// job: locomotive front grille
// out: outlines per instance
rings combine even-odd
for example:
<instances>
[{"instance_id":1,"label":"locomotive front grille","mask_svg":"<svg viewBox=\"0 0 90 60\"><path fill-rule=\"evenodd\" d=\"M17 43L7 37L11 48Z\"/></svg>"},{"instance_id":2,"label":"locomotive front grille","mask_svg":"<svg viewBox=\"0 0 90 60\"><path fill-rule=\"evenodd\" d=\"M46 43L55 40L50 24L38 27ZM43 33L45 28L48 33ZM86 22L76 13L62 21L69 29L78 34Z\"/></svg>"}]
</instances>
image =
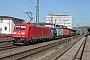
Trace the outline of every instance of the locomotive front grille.
<instances>
[{"instance_id":1,"label":"locomotive front grille","mask_svg":"<svg viewBox=\"0 0 90 60\"><path fill-rule=\"evenodd\" d=\"M25 40L25 38L12 38L12 41L18 43L26 41Z\"/></svg>"}]
</instances>

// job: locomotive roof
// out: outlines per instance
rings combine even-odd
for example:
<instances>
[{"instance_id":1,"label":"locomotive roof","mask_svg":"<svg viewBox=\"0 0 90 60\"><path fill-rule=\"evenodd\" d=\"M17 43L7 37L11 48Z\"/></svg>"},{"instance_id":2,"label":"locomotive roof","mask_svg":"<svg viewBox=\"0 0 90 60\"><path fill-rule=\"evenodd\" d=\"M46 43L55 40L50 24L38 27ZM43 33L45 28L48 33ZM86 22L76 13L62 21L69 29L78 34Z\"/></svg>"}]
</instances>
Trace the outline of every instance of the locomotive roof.
<instances>
[{"instance_id":1,"label":"locomotive roof","mask_svg":"<svg viewBox=\"0 0 90 60\"><path fill-rule=\"evenodd\" d=\"M44 25L36 24L32 23L33 27L34 26L45 28L45 26Z\"/></svg>"},{"instance_id":2,"label":"locomotive roof","mask_svg":"<svg viewBox=\"0 0 90 60\"><path fill-rule=\"evenodd\" d=\"M30 24L37 27L47 28L43 25L31 23L25 23L23 24L15 24L18 25L23 25Z\"/></svg>"}]
</instances>

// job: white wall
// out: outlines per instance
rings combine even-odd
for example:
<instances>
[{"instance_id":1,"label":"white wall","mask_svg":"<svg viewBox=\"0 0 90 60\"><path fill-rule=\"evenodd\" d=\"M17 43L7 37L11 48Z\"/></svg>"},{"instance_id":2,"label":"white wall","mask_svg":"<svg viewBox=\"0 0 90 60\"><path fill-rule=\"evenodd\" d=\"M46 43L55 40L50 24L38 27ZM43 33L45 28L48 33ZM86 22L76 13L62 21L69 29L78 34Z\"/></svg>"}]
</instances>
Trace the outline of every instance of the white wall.
<instances>
[{"instance_id":1,"label":"white wall","mask_svg":"<svg viewBox=\"0 0 90 60\"><path fill-rule=\"evenodd\" d=\"M16 19L18 20L12 20L12 18L0 18L0 30L1 28L0 32L3 34L12 34L14 27L15 23L23 23L25 21L20 20ZM5 26L7 29L5 31Z\"/></svg>"},{"instance_id":2,"label":"white wall","mask_svg":"<svg viewBox=\"0 0 90 60\"><path fill-rule=\"evenodd\" d=\"M52 16L52 17L51 19L51 16L47 16L46 19L46 23L53 23L55 24L55 23L59 25L68 26L66 27L72 29L72 16ZM52 22L51 21L51 20L52 18Z\"/></svg>"},{"instance_id":3,"label":"white wall","mask_svg":"<svg viewBox=\"0 0 90 60\"><path fill-rule=\"evenodd\" d=\"M11 20L11 26L10 30L11 28L11 34L13 32L14 26L15 25L13 20Z\"/></svg>"},{"instance_id":4,"label":"white wall","mask_svg":"<svg viewBox=\"0 0 90 60\"><path fill-rule=\"evenodd\" d=\"M1 22L0 25L1 30L2 28L2 33L5 34L7 33L8 35L10 33L9 28L9 20L3 20L2 24ZM7 29L5 31L5 26Z\"/></svg>"}]
</instances>

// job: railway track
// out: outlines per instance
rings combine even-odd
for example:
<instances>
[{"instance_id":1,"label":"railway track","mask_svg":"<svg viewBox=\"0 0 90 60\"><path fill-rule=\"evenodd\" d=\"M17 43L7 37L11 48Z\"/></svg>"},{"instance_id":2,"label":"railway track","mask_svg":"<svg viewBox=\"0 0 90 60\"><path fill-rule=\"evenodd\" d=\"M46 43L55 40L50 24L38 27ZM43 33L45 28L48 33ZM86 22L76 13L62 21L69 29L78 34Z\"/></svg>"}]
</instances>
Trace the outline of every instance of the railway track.
<instances>
[{"instance_id":1,"label":"railway track","mask_svg":"<svg viewBox=\"0 0 90 60\"><path fill-rule=\"evenodd\" d=\"M11 60L19 60L27 57L37 53L36 54L43 51L64 43L67 42L69 43L70 40L73 40L71 38L66 38L66 40L62 40L63 41L59 40L58 42L57 40L54 43L51 43L50 42L48 44L44 44L42 45L42 44L41 45L34 48L33 46L32 47L29 46L29 47L27 46L25 47L26 46L18 48L18 50L15 49L11 50L12 52L9 52L5 54L1 53L1 55L0 55L0 60L8 60L8 59L11 59ZM21 50L20 52L19 50ZM25 49L27 49L25 50ZM37 45L37 44L36 44ZM27 48L26 47L27 47ZM16 51L15 50L16 50ZM17 57L17 58L16 58Z\"/></svg>"},{"instance_id":2,"label":"railway track","mask_svg":"<svg viewBox=\"0 0 90 60\"><path fill-rule=\"evenodd\" d=\"M57 43L56 41L55 43L53 43L39 47L25 51L14 54L8 56L4 56L0 57L1 60L6 59L6 60L10 59L19 60L31 55L32 55L45 50L55 46L57 45ZM65 42L65 40L64 40L59 42L58 43L61 44ZM16 57L17 57L17 58L16 59Z\"/></svg>"},{"instance_id":3,"label":"railway track","mask_svg":"<svg viewBox=\"0 0 90 60\"><path fill-rule=\"evenodd\" d=\"M7 50L7 49L11 49L19 47L20 46L12 46L14 45L10 46L0 47L0 51Z\"/></svg>"},{"instance_id":4,"label":"railway track","mask_svg":"<svg viewBox=\"0 0 90 60\"><path fill-rule=\"evenodd\" d=\"M20 46L14 46L12 41L10 40L6 41L0 41L0 51L6 50L9 49L16 48Z\"/></svg>"},{"instance_id":5,"label":"railway track","mask_svg":"<svg viewBox=\"0 0 90 60\"><path fill-rule=\"evenodd\" d=\"M74 57L73 56L73 60L82 60L82 57L84 50L87 39L87 36L77 51Z\"/></svg>"},{"instance_id":6,"label":"railway track","mask_svg":"<svg viewBox=\"0 0 90 60\"><path fill-rule=\"evenodd\" d=\"M81 60L90 60L90 35L85 36L87 37L87 41L85 42L86 44L84 46L83 50L80 52L82 53L80 57L79 55L80 59Z\"/></svg>"},{"instance_id":7,"label":"railway track","mask_svg":"<svg viewBox=\"0 0 90 60\"><path fill-rule=\"evenodd\" d=\"M77 43L75 43L68 48L64 50L66 51L64 51L60 54L59 54L55 57L50 60L80 60L82 52L86 42L86 37L85 37L82 39Z\"/></svg>"}]
</instances>

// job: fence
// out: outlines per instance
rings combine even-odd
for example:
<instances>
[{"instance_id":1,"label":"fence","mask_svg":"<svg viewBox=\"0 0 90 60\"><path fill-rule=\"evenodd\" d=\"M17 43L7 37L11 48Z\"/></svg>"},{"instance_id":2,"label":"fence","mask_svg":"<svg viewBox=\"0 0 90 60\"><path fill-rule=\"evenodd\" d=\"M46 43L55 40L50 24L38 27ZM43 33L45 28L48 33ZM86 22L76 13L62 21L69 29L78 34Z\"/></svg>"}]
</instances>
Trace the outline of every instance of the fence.
<instances>
[{"instance_id":1,"label":"fence","mask_svg":"<svg viewBox=\"0 0 90 60\"><path fill-rule=\"evenodd\" d=\"M0 34L0 41L5 41L12 40L12 34Z\"/></svg>"}]
</instances>

